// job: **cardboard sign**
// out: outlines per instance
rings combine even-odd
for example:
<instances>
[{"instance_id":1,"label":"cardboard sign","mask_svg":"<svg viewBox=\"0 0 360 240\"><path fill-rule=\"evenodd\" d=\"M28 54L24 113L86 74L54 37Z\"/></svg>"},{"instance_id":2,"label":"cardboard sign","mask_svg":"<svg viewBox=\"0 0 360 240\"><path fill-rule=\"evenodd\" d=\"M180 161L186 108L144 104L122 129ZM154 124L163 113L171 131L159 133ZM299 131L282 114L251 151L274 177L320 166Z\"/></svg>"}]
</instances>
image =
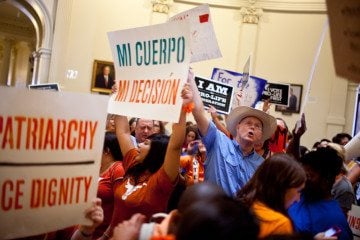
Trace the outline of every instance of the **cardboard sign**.
<instances>
[{"instance_id":1,"label":"cardboard sign","mask_svg":"<svg viewBox=\"0 0 360 240\"><path fill-rule=\"evenodd\" d=\"M277 105L288 106L289 92L290 85L288 84L268 83L265 86L262 96L262 100L269 99L271 100L269 102Z\"/></svg>"},{"instance_id":2,"label":"cardboard sign","mask_svg":"<svg viewBox=\"0 0 360 240\"><path fill-rule=\"evenodd\" d=\"M114 60L117 92L111 96L108 106L108 113L172 122L178 122L182 101L180 93L188 75L190 55L190 29L188 21L183 21L179 22L173 22L145 27L132 29L122 30L108 33L110 46Z\"/></svg>"},{"instance_id":3,"label":"cardboard sign","mask_svg":"<svg viewBox=\"0 0 360 240\"><path fill-rule=\"evenodd\" d=\"M348 220L347 218L350 227L353 233L354 239L355 240L360 240L360 207L353 204L351 209L348 213Z\"/></svg>"},{"instance_id":4,"label":"cardboard sign","mask_svg":"<svg viewBox=\"0 0 360 240\"><path fill-rule=\"evenodd\" d=\"M190 21L191 37L191 62L195 62L212 59L218 58L222 57L217 41L211 19L210 11L208 3L200 6L178 14L170 18L169 21L181 21L186 19Z\"/></svg>"},{"instance_id":5,"label":"cardboard sign","mask_svg":"<svg viewBox=\"0 0 360 240\"><path fill-rule=\"evenodd\" d=\"M238 106L246 106L255 107L255 104L260 100L267 81L263 79L254 76L250 76L250 77L244 88L242 90L242 84L243 80L242 75L243 74L232 71L216 68L214 68L211 78L216 81L219 81L230 85L234 88L233 92L232 109L236 108ZM239 92L242 92L241 97L237 96Z\"/></svg>"},{"instance_id":6,"label":"cardboard sign","mask_svg":"<svg viewBox=\"0 0 360 240\"><path fill-rule=\"evenodd\" d=\"M84 215L84 210L91 205L91 201L96 197L97 187L104 135L106 115L106 106L108 97L85 94L45 91L31 91L27 89L7 88L0 88L0 94L5 101L0 101L0 227L0 239L8 239L34 235L52 231L79 224L89 224Z\"/></svg>"},{"instance_id":7,"label":"cardboard sign","mask_svg":"<svg viewBox=\"0 0 360 240\"><path fill-rule=\"evenodd\" d=\"M29 85L28 88L31 89L44 90L48 90L59 91L59 88L58 83L45 83L47 84L43 84Z\"/></svg>"},{"instance_id":8,"label":"cardboard sign","mask_svg":"<svg viewBox=\"0 0 360 240\"><path fill-rule=\"evenodd\" d=\"M329 19L331 39L336 73L341 76L358 83L360 82L360 10L359 12L360 4L360 0L326 0Z\"/></svg>"},{"instance_id":9,"label":"cardboard sign","mask_svg":"<svg viewBox=\"0 0 360 240\"><path fill-rule=\"evenodd\" d=\"M233 91L233 87L227 84L223 84L219 82L197 76L195 76L195 81L197 85L200 95L203 101L205 107L209 107L209 105L215 106L218 112L229 114L232 101Z\"/></svg>"}]
</instances>

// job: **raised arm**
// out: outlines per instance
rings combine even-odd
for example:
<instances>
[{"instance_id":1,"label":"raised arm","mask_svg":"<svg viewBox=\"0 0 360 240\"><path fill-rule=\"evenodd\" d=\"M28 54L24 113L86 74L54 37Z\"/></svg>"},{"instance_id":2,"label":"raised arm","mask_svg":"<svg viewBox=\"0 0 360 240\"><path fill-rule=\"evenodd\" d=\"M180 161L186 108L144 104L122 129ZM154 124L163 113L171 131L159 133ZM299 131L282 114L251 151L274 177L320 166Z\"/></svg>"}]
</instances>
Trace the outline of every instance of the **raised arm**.
<instances>
[{"instance_id":1,"label":"raised arm","mask_svg":"<svg viewBox=\"0 0 360 240\"><path fill-rule=\"evenodd\" d=\"M119 142L121 151L123 156L125 156L127 152L135 147L132 141L131 142L131 137L130 130L128 122L127 117L118 115L116 115L114 120L115 122L115 129L118 141Z\"/></svg>"},{"instance_id":2,"label":"raised arm","mask_svg":"<svg viewBox=\"0 0 360 240\"><path fill-rule=\"evenodd\" d=\"M211 117L216 127L227 136L230 137L230 133L227 129L221 122L218 118L218 115L216 111L216 108L210 105L208 111L211 115Z\"/></svg>"},{"instance_id":3,"label":"raised arm","mask_svg":"<svg viewBox=\"0 0 360 240\"><path fill-rule=\"evenodd\" d=\"M300 139L301 137L305 132L307 128L306 129L306 124L304 112L301 116L300 125L296 124L294 129L293 132L293 137L289 143L289 144L285 152L294 156L296 160L300 161Z\"/></svg>"},{"instance_id":4,"label":"raised arm","mask_svg":"<svg viewBox=\"0 0 360 240\"><path fill-rule=\"evenodd\" d=\"M198 128L200 132L203 136L207 134L208 129L210 121L207 117L205 112L203 103L194 78L194 74L190 68L188 78L192 92L193 92L193 99L195 107L194 108L192 112Z\"/></svg>"},{"instance_id":5,"label":"raised arm","mask_svg":"<svg viewBox=\"0 0 360 240\"><path fill-rule=\"evenodd\" d=\"M174 123L172 127L172 131L166 153L163 167L167 175L168 175L172 182L175 181L179 173L180 162L180 158L182 146L185 138L186 118L186 112L182 109L180 115L179 123ZM183 106L191 102L192 98L192 92L188 84L186 84L183 89L181 93L183 100Z\"/></svg>"}]
</instances>

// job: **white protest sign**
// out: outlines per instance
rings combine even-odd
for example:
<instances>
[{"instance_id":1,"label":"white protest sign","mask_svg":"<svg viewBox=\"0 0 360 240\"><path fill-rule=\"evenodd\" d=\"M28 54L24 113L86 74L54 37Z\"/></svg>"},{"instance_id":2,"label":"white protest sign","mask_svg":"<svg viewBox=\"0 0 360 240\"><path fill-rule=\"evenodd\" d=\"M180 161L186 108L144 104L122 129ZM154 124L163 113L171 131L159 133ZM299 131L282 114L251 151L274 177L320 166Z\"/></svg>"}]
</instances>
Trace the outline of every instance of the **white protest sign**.
<instances>
[{"instance_id":1,"label":"white protest sign","mask_svg":"<svg viewBox=\"0 0 360 240\"><path fill-rule=\"evenodd\" d=\"M0 226L0 239L7 239L34 235L48 232L79 224L90 223L85 219L84 212L96 195L98 178L103 144L106 115L106 106L108 97L84 94L9 88L0 88L0 96L4 99L0 103Z\"/></svg>"},{"instance_id":2,"label":"white protest sign","mask_svg":"<svg viewBox=\"0 0 360 240\"><path fill-rule=\"evenodd\" d=\"M242 89L243 78L242 77L243 74L236 72L218 68L214 68L212 74L212 80L218 81L232 85L234 89L233 92L233 101L231 105L233 109L241 105L246 106L255 107L255 104L261 99L262 93L264 89L267 82L266 80L253 76L249 77L247 82L244 87L244 89ZM240 91L242 93L241 97L237 95Z\"/></svg>"},{"instance_id":3,"label":"white protest sign","mask_svg":"<svg viewBox=\"0 0 360 240\"><path fill-rule=\"evenodd\" d=\"M220 51L217 40L212 23L211 18L209 6L208 3L200 6L178 14L170 18L169 21L181 21L187 19L190 21L191 35L191 62L195 62L217 58L223 57Z\"/></svg>"},{"instance_id":4,"label":"white protest sign","mask_svg":"<svg viewBox=\"0 0 360 240\"><path fill-rule=\"evenodd\" d=\"M360 83L360 6L360 0L326 0L329 19L331 39L333 54L334 55L335 69L337 74L350 80L356 82Z\"/></svg>"},{"instance_id":5,"label":"white protest sign","mask_svg":"<svg viewBox=\"0 0 360 240\"><path fill-rule=\"evenodd\" d=\"M351 209L348 213L348 222L353 234L354 240L360 240L360 207L356 205L353 204Z\"/></svg>"},{"instance_id":6,"label":"white protest sign","mask_svg":"<svg viewBox=\"0 0 360 240\"><path fill-rule=\"evenodd\" d=\"M117 31L108 33L110 45L115 65L117 92L111 96L108 106L108 113L172 122L178 122L182 103L180 94L183 86L187 79L189 66L190 54L190 29L188 20L180 22L173 22L145 27Z\"/></svg>"}]
</instances>

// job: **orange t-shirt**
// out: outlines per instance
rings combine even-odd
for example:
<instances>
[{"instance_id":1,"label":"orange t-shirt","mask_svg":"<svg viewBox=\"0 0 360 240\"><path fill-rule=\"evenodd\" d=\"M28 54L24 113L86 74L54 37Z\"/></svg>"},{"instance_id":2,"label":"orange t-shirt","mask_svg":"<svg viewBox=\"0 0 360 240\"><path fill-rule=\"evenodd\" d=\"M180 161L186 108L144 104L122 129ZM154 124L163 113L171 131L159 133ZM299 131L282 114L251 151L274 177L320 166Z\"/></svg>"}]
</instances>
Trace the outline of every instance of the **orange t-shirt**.
<instances>
[{"instance_id":1,"label":"orange t-shirt","mask_svg":"<svg viewBox=\"0 0 360 240\"><path fill-rule=\"evenodd\" d=\"M252 206L252 208L259 220L260 226L259 238L261 239L273 234L293 234L294 230L290 219L281 213L274 210L268 207L264 204L258 201L255 201Z\"/></svg>"},{"instance_id":2,"label":"orange t-shirt","mask_svg":"<svg viewBox=\"0 0 360 240\"><path fill-rule=\"evenodd\" d=\"M130 178L126 178L119 184L115 186L114 205L114 212L111 224L111 228L115 227L119 223L130 218L134 213L143 213L147 218L147 220L155 213L166 211L168 200L177 182L172 183L162 166L158 171L152 174L145 174L141 176L138 184L133 186L133 180ZM125 172L136 163L135 159L138 154L137 149L132 149L124 156L123 164Z\"/></svg>"},{"instance_id":3,"label":"orange t-shirt","mask_svg":"<svg viewBox=\"0 0 360 240\"><path fill-rule=\"evenodd\" d=\"M180 167L184 169L185 170L186 184L187 186L192 185L197 182L203 182L204 180L204 166L203 162L204 160L199 155L195 155L195 157L197 161L197 163L194 162L194 156L192 155L184 155L180 157Z\"/></svg>"}]
</instances>

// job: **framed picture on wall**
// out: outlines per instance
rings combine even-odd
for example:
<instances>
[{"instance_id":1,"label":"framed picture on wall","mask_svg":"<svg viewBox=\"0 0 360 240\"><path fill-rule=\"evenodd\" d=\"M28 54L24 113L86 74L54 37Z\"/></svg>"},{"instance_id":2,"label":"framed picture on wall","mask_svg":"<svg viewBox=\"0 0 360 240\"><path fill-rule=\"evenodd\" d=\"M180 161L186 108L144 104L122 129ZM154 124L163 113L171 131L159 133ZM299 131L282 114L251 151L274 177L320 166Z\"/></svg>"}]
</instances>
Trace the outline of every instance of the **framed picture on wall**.
<instances>
[{"instance_id":1,"label":"framed picture on wall","mask_svg":"<svg viewBox=\"0 0 360 240\"><path fill-rule=\"evenodd\" d=\"M291 114L292 113L300 113L302 94L302 90L303 86L298 84L290 84L288 106L284 106L276 105L275 107L275 111L277 111L282 112L286 114L287 113Z\"/></svg>"},{"instance_id":2,"label":"framed picture on wall","mask_svg":"<svg viewBox=\"0 0 360 240\"><path fill-rule=\"evenodd\" d=\"M113 62L97 60L94 60L93 67L92 78L91 91L94 92L105 93L110 94L111 92L112 85L114 84L115 80L115 71Z\"/></svg>"},{"instance_id":3,"label":"framed picture on wall","mask_svg":"<svg viewBox=\"0 0 360 240\"><path fill-rule=\"evenodd\" d=\"M360 133L360 84L357 90L355 105L354 115L353 128L353 136L355 136L359 131Z\"/></svg>"}]
</instances>

